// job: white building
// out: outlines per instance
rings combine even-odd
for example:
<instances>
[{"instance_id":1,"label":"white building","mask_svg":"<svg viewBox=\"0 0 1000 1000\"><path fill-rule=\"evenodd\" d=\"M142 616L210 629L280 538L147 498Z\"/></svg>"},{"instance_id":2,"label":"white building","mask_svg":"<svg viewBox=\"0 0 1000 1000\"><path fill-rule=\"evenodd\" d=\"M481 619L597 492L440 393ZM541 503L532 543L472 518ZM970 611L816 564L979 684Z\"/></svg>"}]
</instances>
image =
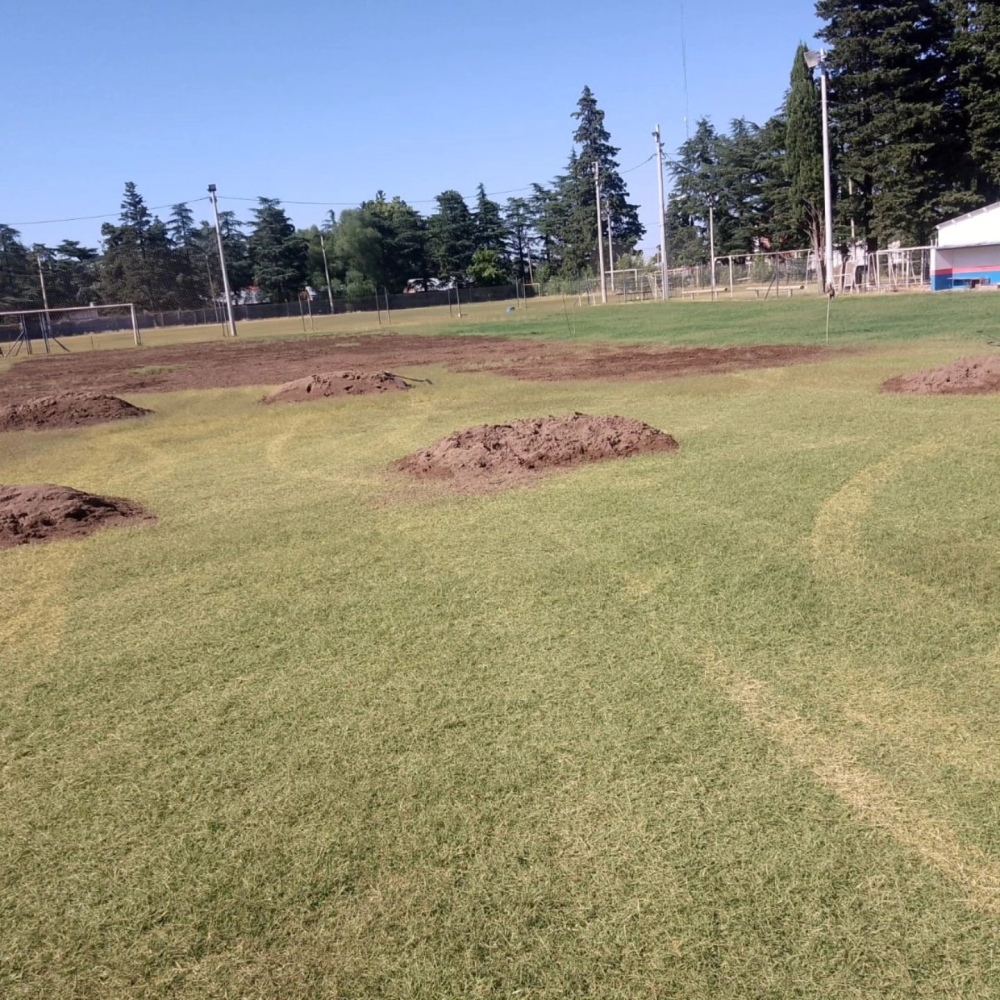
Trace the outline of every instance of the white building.
<instances>
[{"instance_id":1,"label":"white building","mask_svg":"<svg viewBox=\"0 0 1000 1000\"><path fill-rule=\"evenodd\" d=\"M963 215L938 226L937 246L932 250L931 261L932 290L936 291L977 287L987 285L1000 286L1000 202Z\"/></svg>"}]
</instances>

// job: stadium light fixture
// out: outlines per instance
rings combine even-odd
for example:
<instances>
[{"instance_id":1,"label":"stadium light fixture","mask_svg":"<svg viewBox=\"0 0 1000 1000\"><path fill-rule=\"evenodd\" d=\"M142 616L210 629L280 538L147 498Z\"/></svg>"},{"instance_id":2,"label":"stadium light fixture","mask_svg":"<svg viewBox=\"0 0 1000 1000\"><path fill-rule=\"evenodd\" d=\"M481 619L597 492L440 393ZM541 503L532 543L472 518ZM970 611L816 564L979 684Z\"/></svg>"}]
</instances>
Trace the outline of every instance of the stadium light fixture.
<instances>
[{"instance_id":1,"label":"stadium light fixture","mask_svg":"<svg viewBox=\"0 0 1000 1000\"><path fill-rule=\"evenodd\" d=\"M827 54L825 50L807 51L804 56L807 67L811 70L820 70L823 141L824 182L825 234L825 272L826 291L828 295L833 294L833 237L832 226L833 220L831 170L828 109L828 77Z\"/></svg>"}]
</instances>

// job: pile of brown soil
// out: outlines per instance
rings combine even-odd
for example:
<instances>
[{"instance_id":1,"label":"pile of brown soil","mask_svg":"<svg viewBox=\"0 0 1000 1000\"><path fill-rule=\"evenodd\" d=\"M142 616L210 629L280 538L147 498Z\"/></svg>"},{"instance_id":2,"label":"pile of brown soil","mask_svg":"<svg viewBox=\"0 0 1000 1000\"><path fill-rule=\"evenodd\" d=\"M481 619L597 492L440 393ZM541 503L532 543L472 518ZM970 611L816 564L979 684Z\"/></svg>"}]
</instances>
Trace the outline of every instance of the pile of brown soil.
<instances>
[{"instance_id":1,"label":"pile of brown soil","mask_svg":"<svg viewBox=\"0 0 1000 1000\"><path fill-rule=\"evenodd\" d=\"M966 357L934 370L889 379L882 386L883 391L906 393L935 394L980 394L1000 391L1000 354L973 357Z\"/></svg>"},{"instance_id":2,"label":"pile of brown soil","mask_svg":"<svg viewBox=\"0 0 1000 1000\"><path fill-rule=\"evenodd\" d=\"M127 499L100 496L53 484L0 485L0 549L26 544L86 536L101 528L129 523L155 523L156 517L137 504Z\"/></svg>"},{"instance_id":3,"label":"pile of brown soil","mask_svg":"<svg viewBox=\"0 0 1000 1000\"><path fill-rule=\"evenodd\" d=\"M133 405L113 395L84 392L68 392L59 394L40 397L23 402L0 407L0 432L30 429L48 429L73 427L144 416L151 411Z\"/></svg>"},{"instance_id":4,"label":"pile of brown soil","mask_svg":"<svg viewBox=\"0 0 1000 1000\"><path fill-rule=\"evenodd\" d=\"M478 490L510 485L551 469L590 462L654 452L676 451L680 445L672 436L638 420L615 416L592 416L576 413L570 416L525 419L499 425L481 425L459 431L418 452L399 460L395 467L421 478L447 480L454 488Z\"/></svg>"},{"instance_id":5,"label":"pile of brown soil","mask_svg":"<svg viewBox=\"0 0 1000 1000\"><path fill-rule=\"evenodd\" d=\"M401 377L388 372L368 372L356 370L343 370L312 375L286 383L263 398L264 403L308 401L332 396L355 395L393 391L404 391L412 388L411 383Z\"/></svg>"}]
</instances>

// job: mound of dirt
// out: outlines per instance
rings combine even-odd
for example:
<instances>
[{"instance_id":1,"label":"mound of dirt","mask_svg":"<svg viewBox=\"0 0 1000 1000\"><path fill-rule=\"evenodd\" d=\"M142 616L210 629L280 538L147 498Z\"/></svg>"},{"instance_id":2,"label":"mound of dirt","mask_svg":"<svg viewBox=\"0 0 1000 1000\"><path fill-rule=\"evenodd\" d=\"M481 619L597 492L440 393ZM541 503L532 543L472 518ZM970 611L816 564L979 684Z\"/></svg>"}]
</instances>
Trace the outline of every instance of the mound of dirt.
<instances>
[{"instance_id":1,"label":"mound of dirt","mask_svg":"<svg viewBox=\"0 0 1000 1000\"><path fill-rule=\"evenodd\" d=\"M672 436L638 420L615 416L592 416L576 413L569 416L525 419L499 425L482 425L461 430L395 463L396 468L422 478L446 480L455 488L490 489L529 479L547 470L591 462L655 452L676 451L680 445Z\"/></svg>"},{"instance_id":2,"label":"mound of dirt","mask_svg":"<svg viewBox=\"0 0 1000 1000\"><path fill-rule=\"evenodd\" d=\"M947 365L928 371L889 379L882 386L883 391L906 393L933 394L980 394L1000 391L1000 354L962 358Z\"/></svg>"},{"instance_id":3,"label":"mound of dirt","mask_svg":"<svg viewBox=\"0 0 1000 1000\"><path fill-rule=\"evenodd\" d=\"M35 398L24 402L0 407L0 432L30 429L49 429L73 427L144 416L151 411L133 405L113 395L83 392L70 392Z\"/></svg>"},{"instance_id":4,"label":"mound of dirt","mask_svg":"<svg viewBox=\"0 0 1000 1000\"><path fill-rule=\"evenodd\" d=\"M0 485L0 549L26 544L86 536L101 528L129 523L155 523L156 518L138 504L126 499L100 496L53 484Z\"/></svg>"},{"instance_id":5,"label":"mound of dirt","mask_svg":"<svg viewBox=\"0 0 1000 1000\"><path fill-rule=\"evenodd\" d=\"M298 402L338 396L400 391L405 391L412 388L412 384L404 378L385 371L369 372L349 369L312 375L286 383L263 398L263 403Z\"/></svg>"}]
</instances>

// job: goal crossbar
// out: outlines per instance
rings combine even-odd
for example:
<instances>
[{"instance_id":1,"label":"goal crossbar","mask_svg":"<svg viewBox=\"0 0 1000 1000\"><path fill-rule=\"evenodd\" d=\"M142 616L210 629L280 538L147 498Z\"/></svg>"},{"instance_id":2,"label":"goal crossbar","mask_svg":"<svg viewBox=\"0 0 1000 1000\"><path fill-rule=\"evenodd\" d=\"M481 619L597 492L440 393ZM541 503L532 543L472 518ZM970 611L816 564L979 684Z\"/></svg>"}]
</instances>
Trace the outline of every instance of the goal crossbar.
<instances>
[{"instance_id":1,"label":"goal crossbar","mask_svg":"<svg viewBox=\"0 0 1000 1000\"><path fill-rule=\"evenodd\" d=\"M45 316L47 320L54 314L75 313L79 314L91 311L120 309L127 310L136 346L141 346L141 337L134 303L102 303L92 305L82 306L13 310L0 311L0 320L6 317ZM43 329L43 340L52 334Z\"/></svg>"}]
</instances>

